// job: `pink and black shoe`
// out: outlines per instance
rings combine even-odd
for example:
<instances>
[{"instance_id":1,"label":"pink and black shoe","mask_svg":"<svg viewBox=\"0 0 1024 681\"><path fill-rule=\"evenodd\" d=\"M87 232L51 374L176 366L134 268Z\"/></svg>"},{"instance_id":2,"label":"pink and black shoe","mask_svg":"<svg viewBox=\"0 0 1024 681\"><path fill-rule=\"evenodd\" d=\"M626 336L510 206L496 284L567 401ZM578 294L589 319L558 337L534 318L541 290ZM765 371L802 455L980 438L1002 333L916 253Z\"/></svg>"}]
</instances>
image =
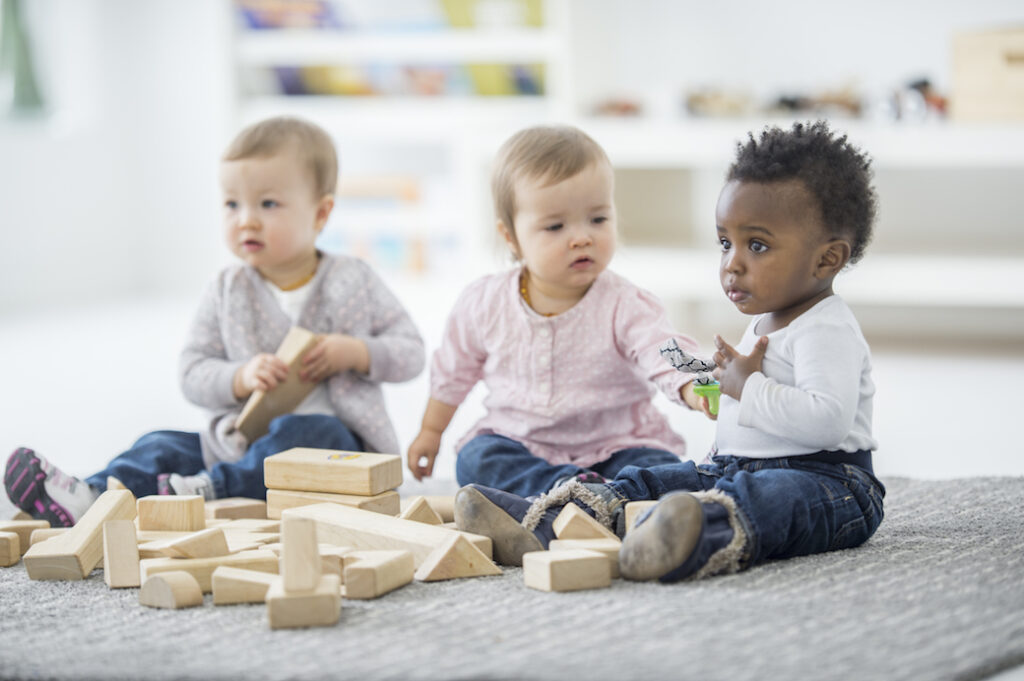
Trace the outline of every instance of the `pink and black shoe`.
<instances>
[{"instance_id":1,"label":"pink and black shoe","mask_svg":"<svg viewBox=\"0 0 1024 681\"><path fill-rule=\"evenodd\" d=\"M52 527L72 527L98 496L83 482L62 472L31 449L22 447L15 450L7 460L4 482L7 494L12 503L36 519L48 521Z\"/></svg>"}]
</instances>

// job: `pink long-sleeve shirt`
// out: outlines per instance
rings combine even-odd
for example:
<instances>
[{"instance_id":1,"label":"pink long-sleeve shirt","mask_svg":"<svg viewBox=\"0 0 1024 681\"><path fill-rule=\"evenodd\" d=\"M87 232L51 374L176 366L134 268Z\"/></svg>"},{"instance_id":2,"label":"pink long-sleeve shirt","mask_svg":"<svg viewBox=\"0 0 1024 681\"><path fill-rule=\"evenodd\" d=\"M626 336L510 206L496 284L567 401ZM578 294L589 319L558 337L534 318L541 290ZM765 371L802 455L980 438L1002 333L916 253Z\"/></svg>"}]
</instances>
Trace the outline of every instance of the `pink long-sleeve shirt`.
<instances>
[{"instance_id":1,"label":"pink long-sleeve shirt","mask_svg":"<svg viewBox=\"0 0 1024 681\"><path fill-rule=\"evenodd\" d=\"M658 298L609 270L603 272L576 306L552 318L540 315L525 304L519 292L520 269L516 268L476 280L462 293L448 319L442 343L433 355L431 367L431 396L448 405L459 405L477 382L483 380L489 392L484 402L487 412L456 445L459 450L477 434L498 434L523 443L534 455L556 464L571 463L584 467L606 460L616 451L638 447L658 448L683 456L686 441L670 428L665 416L651 403L657 386L675 403L682 403L680 389L690 378L663 361L657 348L671 337L688 352L695 352L698 344L691 338L674 331Z\"/></svg>"}]
</instances>

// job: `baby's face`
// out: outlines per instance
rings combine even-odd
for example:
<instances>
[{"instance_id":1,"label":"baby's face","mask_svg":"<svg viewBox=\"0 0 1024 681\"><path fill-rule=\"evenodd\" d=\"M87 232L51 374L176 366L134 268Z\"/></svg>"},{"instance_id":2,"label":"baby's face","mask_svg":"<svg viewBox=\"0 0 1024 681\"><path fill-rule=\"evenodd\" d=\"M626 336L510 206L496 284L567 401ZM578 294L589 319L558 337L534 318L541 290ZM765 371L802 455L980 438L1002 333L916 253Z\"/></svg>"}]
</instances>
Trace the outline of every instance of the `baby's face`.
<instances>
[{"instance_id":1,"label":"baby's face","mask_svg":"<svg viewBox=\"0 0 1024 681\"><path fill-rule=\"evenodd\" d=\"M536 285L552 287L565 291L586 291L596 278L608 265L614 253L616 241L616 216L613 196L614 182L612 169L605 163L595 163L574 176L555 184L545 186L535 178L521 177L515 182L516 210L514 231L520 257L529 271L532 280Z\"/></svg>"},{"instance_id":2,"label":"baby's face","mask_svg":"<svg viewBox=\"0 0 1024 681\"><path fill-rule=\"evenodd\" d=\"M763 183L731 181L722 189L716 209L717 234L721 249L720 278L724 292L739 310L746 314L772 313L783 318L794 317L830 283L817 274L822 247L828 240L815 199L800 180Z\"/></svg>"},{"instance_id":3,"label":"baby's face","mask_svg":"<svg viewBox=\"0 0 1024 681\"><path fill-rule=\"evenodd\" d=\"M250 158L222 162L220 173L224 234L229 249L239 258L273 280L276 274L286 274L303 267L316 253L315 241L326 220L322 210L323 198L315 196L309 170L302 165L295 151L286 150L269 157Z\"/></svg>"}]
</instances>

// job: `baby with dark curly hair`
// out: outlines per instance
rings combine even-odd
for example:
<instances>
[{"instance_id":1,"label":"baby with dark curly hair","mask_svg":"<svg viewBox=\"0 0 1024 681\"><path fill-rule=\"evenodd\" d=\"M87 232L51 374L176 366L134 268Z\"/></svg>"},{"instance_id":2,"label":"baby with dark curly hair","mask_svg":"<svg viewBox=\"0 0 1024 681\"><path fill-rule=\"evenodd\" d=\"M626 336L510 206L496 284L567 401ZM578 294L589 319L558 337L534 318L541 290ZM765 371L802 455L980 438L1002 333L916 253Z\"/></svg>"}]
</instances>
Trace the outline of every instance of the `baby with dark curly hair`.
<instances>
[{"instance_id":1,"label":"baby with dark curly hair","mask_svg":"<svg viewBox=\"0 0 1024 681\"><path fill-rule=\"evenodd\" d=\"M672 581L735 572L764 561L854 547L868 540L882 521L884 489L873 473L872 399L874 394L869 347L850 308L833 290L833 279L849 264L860 259L870 238L877 207L869 158L822 122L767 129L739 145L716 208L717 237L721 248L720 279L725 294L741 312L753 316L745 333L735 347L716 335L713 376L719 381L721 394L715 445L703 464L690 461L644 469L626 468L605 485L573 481L533 501L474 486L463 487L456 498L456 519L461 529L493 536L496 554L520 559L523 551L544 549L553 537L553 519L565 503L576 503L624 539L619 555L620 574L627 579ZM625 527L625 503L636 500L659 500L630 528Z\"/></svg>"}]
</instances>

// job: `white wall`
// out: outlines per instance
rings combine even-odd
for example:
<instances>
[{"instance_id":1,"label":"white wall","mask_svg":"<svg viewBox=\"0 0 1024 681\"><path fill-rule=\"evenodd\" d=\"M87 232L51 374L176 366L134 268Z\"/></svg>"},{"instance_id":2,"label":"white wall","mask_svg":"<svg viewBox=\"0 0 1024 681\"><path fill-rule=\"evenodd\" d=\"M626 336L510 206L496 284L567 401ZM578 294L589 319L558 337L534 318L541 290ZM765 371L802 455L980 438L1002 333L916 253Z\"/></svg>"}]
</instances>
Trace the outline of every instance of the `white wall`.
<instances>
[{"instance_id":1,"label":"white wall","mask_svg":"<svg viewBox=\"0 0 1024 681\"><path fill-rule=\"evenodd\" d=\"M0 118L0 308L0 313L57 305L75 305L115 297L198 292L204 280L224 258L216 218L216 154L229 132L230 91L226 57L229 14L221 0L34 0L24 5L47 111L36 117Z\"/></svg>"}]
</instances>

